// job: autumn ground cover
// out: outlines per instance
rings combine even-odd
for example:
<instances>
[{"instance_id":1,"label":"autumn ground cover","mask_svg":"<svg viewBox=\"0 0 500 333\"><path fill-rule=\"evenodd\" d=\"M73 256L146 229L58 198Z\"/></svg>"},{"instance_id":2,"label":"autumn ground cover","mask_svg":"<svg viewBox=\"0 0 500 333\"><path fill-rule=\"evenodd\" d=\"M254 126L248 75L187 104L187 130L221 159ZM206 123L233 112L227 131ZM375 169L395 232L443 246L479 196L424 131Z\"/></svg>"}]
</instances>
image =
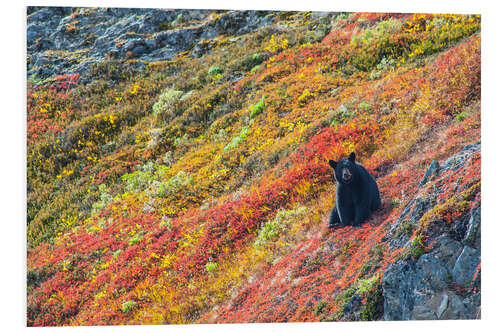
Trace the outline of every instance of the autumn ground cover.
<instances>
[{"instance_id":1,"label":"autumn ground cover","mask_svg":"<svg viewBox=\"0 0 500 333\"><path fill-rule=\"evenodd\" d=\"M433 184L443 189L434 209L420 226L410 231L418 252L391 251L384 241L393 222L416 192L419 181L432 160L446 158L468 144L480 141L480 17L473 15L384 14L339 14L330 30L323 21L311 19L310 13L275 13L275 24L248 35L213 40L213 51L198 59L182 53L170 61L150 63L139 71L132 65L136 60L107 60L92 68L94 80L82 84L78 75L62 76L41 83L33 81L27 91L28 249L28 326L236 322L262 322L347 320L342 311L347 299L355 293L362 295L362 320L380 319L381 278L387 264L427 249L426 237L438 221L450 223L480 200L480 150L463 175L449 171L450 184ZM334 201L335 185L327 161L344 157L354 150L379 183L383 206L364 226L327 229L326 220Z\"/></svg>"}]
</instances>

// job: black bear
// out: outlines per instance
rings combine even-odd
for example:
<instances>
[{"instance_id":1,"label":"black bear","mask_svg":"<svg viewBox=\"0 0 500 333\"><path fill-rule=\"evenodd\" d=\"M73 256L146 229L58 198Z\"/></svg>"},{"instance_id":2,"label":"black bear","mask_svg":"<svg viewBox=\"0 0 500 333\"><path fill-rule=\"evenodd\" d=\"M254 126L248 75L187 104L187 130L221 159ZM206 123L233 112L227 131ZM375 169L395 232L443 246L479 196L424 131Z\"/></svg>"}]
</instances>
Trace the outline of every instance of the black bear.
<instances>
[{"instance_id":1,"label":"black bear","mask_svg":"<svg viewBox=\"0 0 500 333\"><path fill-rule=\"evenodd\" d=\"M349 225L353 221L352 225L357 226L361 225L370 215L374 211L381 205L381 201L378 187L374 179L362 165L355 161L355 154L353 151L348 157L336 162L330 159L329 164L334 170L334 176L337 183L336 203L330 214L329 223L330 229L339 223L343 226Z\"/></svg>"}]
</instances>

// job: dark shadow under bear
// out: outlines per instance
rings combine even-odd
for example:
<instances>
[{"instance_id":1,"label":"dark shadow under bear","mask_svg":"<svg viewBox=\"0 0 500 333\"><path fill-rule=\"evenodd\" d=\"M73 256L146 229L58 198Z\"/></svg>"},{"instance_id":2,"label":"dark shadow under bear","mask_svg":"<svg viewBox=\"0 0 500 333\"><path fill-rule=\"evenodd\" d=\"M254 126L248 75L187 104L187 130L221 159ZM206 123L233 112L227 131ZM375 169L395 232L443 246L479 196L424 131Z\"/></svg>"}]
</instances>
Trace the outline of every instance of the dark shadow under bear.
<instances>
[{"instance_id":1,"label":"dark shadow under bear","mask_svg":"<svg viewBox=\"0 0 500 333\"><path fill-rule=\"evenodd\" d=\"M330 229L339 223L343 226L350 225L358 226L368 219L371 213L381 205L381 201L378 187L374 179L363 166L355 161L355 154L353 151L348 157L336 162L332 160L329 161L330 166L334 169L334 176L337 183L336 203L330 214L329 223Z\"/></svg>"}]
</instances>

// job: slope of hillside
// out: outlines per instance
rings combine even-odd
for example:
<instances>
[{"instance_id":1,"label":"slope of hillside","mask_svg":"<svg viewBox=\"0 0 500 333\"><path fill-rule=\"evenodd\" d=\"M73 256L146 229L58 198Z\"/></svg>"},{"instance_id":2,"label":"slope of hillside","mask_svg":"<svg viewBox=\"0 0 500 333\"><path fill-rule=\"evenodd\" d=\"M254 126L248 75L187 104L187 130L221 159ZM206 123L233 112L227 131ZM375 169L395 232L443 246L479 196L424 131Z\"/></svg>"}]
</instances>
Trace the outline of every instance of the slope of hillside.
<instances>
[{"instance_id":1,"label":"slope of hillside","mask_svg":"<svg viewBox=\"0 0 500 333\"><path fill-rule=\"evenodd\" d=\"M460 15L329 13L47 8L28 8L28 221L28 326L248 322L438 319L480 318L480 172L481 154L480 119L480 16ZM382 207L362 226L327 229L327 218L334 203L335 186L328 160L343 157L355 150L360 161L375 177L382 195Z\"/></svg>"}]
</instances>

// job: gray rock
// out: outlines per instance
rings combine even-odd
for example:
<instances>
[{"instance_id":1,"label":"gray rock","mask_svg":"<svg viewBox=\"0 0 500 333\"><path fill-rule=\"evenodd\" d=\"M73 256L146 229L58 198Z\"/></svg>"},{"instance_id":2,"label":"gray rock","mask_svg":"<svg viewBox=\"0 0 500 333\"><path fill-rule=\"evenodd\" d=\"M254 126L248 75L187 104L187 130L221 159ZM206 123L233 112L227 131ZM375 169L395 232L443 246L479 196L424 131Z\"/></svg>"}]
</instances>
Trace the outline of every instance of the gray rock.
<instances>
[{"instance_id":1,"label":"gray rock","mask_svg":"<svg viewBox=\"0 0 500 333\"><path fill-rule=\"evenodd\" d=\"M470 156L475 152L481 149L481 145L480 142L474 144L466 145L459 153L455 154L446 160L441 166L439 173L441 173L447 170L451 169L455 171L464 166L466 162L470 160Z\"/></svg>"},{"instance_id":2,"label":"gray rock","mask_svg":"<svg viewBox=\"0 0 500 333\"><path fill-rule=\"evenodd\" d=\"M355 321L359 320L360 316L360 311L362 302L362 298L358 294L354 294L351 298L349 302L345 305L343 311L344 315L344 319L348 321Z\"/></svg>"},{"instance_id":3,"label":"gray rock","mask_svg":"<svg viewBox=\"0 0 500 333\"><path fill-rule=\"evenodd\" d=\"M427 196L422 198L416 198L410 201L410 203L405 207L400 215L396 221L391 227L390 232L391 237L389 243L390 249L396 249L408 245L408 241L410 237L410 235L403 233L399 233L398 230L402 223L407 223L413 225L414 229L418 224L418 222L423 215L431 208L430 200Z\"/></svg>"},{"instance_id":4,"label":"gray rock","mask_svg":"<svg viewBox=\"0 0 500 333\"><path fill-rule=\"evenodd\" d=\"M441 261L437 259L434 253L428 253L423 255L418 259L415 272L416 274L415 285L418 290L438 290L445 289L449 284L450 280L449 275L449 271L445 265Z\"/></svg>"},{"instance_id":5,"label":"gray rock","mask_svg":"<svg viewBox=\"0 0 500 333\"><path fill-rule=\"evenodd\" d=\"M479 249L481 244L481 207L473 209L470 219L469 218L468 227L464 239L464 243L469 246L474 248Z\"/></svg>"},{"instance_id":6,"label":"gray rock","mask_svg":"<svg viewBox=\"0 0 500 333\"><path fill-rule=\"evenodd\" d=\"M411 210L410 217L411 221L418 221L430 207L429 203L430 199L426 197L419 197L414 200L414 204Z\"/></svg>"},{"instance_id":7,"label":"gray rock","mask_svg":"<svg viewBox=\"0 0 500 333\"><path fill-rule=\"evenodd\" d=\"M33 23L27 26L27 44L29 45L33 43L35 39L39 38L42 34L43 27L37 24Z\"/></svg>"},{"instance_id":8,"label":"gray rock","mask_svg":"<svg viewBox=\"0 0 500 333\"><path fill-rule=\"evenodd\" d=\"M452 276L453 280L462 286L469 286L473 279L477 267L481 261L480 256L480 251L475 249L468 246L465 246L457 260L453 268L452 272Z\"/></svg>"},{"instance_id":9,"label":"gray rock","mask_svg":"<svg viewBox=\"0 0 500 333\"><path fill-rule=\"evenodd\" d=\"M413 292L415 280L415 266L414 262L396 262L388 267L384 274L382 283L384 302L384 320L407 320L411 319L415 301Z\"/></svg>"},{"instance_id":10,"label":"gray rock","mask_svg":"<svg viewBox=\"0 0 500 333\"><path fill-rule=\"evenodd\" d=\"M458 257L462 251L463 247L461 243L457 241L446 236L441 236L436 239L432 252L435 257L443 263L446 268L450 271L452 270Z\"/></svg>"},{"instance_id":11,"label":"gray rock","mask_svg":"<svg viewBox=\"0 0 500 333\"><path fill-rule=\"evenodd\" d=\"M444 293L438 307L436 312L437 318L441 318L443 314L446 310L448 307L449 302L449 298L447 294L445 293Z\"/></svg>"},{"instance_id":12,"label":"gray rock","mask_svg":"<svg viewBox=\"0 0 500 333\"><path fill-rule=\"evenodd\" d=\"M448 292L447 295L448 298L447 305L442 313L439 317L439 319L449 320L452 319L472 319L465 306L462 299L458 296L452 292Z\"/></svg>"},{"instance_id":13,"label":"gray rock","mask_svg":"<svg viewBox=\"0 0 500 333\"><path fill-rule=\"evenodd\" d=\"M462 150L463 151L475 152L481 149L481 145L480 142L475 142L477 143L467 145L465 146L464 147Z\"/></svg>"},{"instance_id":14,"label":"gray rock","mask_svg":"<svg viewBox=\"0 0 500 333\"><path fill-rule=\"evenodd\" d=\"M480 305L478 300L460 297L447 288L450 284L449 271L444 263L438 259L436 255L430 253L424 255L416 262L400 262L390 265L384 274L382 286L384 298L384 320L411 320L454 319L472 319L477 318ZM452 241L445 244L453 244Z\"/></svg>"},{"instance_id":15,"label":"gray rock","mask_svg":"<svg viewBox=\"0 0 500 333\"><path fill-rule=\"evenodd\" d=\"M480 241L481 237L481 209L480 204L471 210L469 215L465 213L450 224L434 223L426 232L427 241L431 247L431 252L424 254L417 260L400 261L389 265L384 273L382 288L384 299L384 320L393 320L478 319L481 313L480 272L477 268L481 261ZM417 195L403 210L392 226L388 234L385 238L391 249L410 246L409 238L404 229L400 229L402 223L417 225L424 214L433 206L434 198L440 194L439 183L436 189L424 197ZM424 176L419 186L424 186L434 174L445 182L451 176L449 170L458 175L466 165L470 164L472 155L480 149L480 142L464 147L461 151L449 157L444 163L432 162ZM473 285L470 284L476 273L477 275Z\"/></svg>"},{"instance_id":16,"label":"gray rock","mask_svg":"<svg viewBox=\"0 0 500 333\"><path fill-rule=\"evenodd\" d=\"M28 21L33 22L41 22L50 20L53 15L54 15L54 11L52 8L48 7L44 7L39 10L28 16Z\"/></svg>"},{"instance_id":17,"label":"gray rock","mask_svg":"<svg viewBox=\"0 0 500 333\"><path fill-rule=\"evenodd\" d=\"M315 12L311 12L310 17L312 19L323 19L328 18L337 14L338 13L333 12L319 11L313 11Z\"/></svg>"},{"instance_id":18,"label":"gray rock","mask_svg":"<svg viewBox=\"0 0 500 333\"><path fill-rule=\"evenodd\" d=\"M130 57L145 61L159 61L171 59L174 55L191 49L194 57L201 57L211 50L202 38L212 38L222 35L241 35L270 24L273 18L265 16L271 12L259 11L220 11L217 17L211 17L212 10L133 9L127 8L96 8L44 7L29 7L27 21L27 54L28 60L27 71L29 75L37 75L42 79L55 75L81 73L83 82L90 80L84 74L92 65L107 57L124 60ZM59 63L54 63L52 59L45 63L36 62L41 53L49 50L78 51L78 56L65 56L58 59ZM172 29L172 22L182 15L182 22Z\"/></svg>"},{"instance_id":19,"label":"gray rock","mask_svg":"<svg viewBox=\"0 0 500 333\"><path fill-rule=\"evenodd\" d=\"M382 285L384 298L384 320L390 320L431 319L437 318L436 311L430 312L429 307L430 301L437 291L445 289L449 283L449 270L433 255L429 253L421 256L416 263L414 261L404 262L398 262L389 266L384 274ZM433 300L432 305L437 301Z\"/></svg>"},{"instance_id":20,"label":"gray rock","mask_svg":"<svg viewBox=\"0 0 500 333\"><path fill-rule=\"evenodd\" d=\"M401 214L398 218L400 220L404 219L406 216L410 211L412 206L415 201L415 199L412 199L404 209Z\"/></svg>"},{"instance_id":21,"label":"gray rock","mask_svg":"<svg viewBox=\"0 0 500 333\"><path fill-rule=\"evenodd\" d=\"M441 236L435 240L432 252L422 255L417 262L411 261L402 261L389 265L384 275L382 283L384 302L384 320L411 320L454 319L473 319L478 318L480 311L480 294L475 294L464 297L456 295L451 289L451 279L464 286L471 281L476 271L476 268L480 261L480 251L467 246L463 247L461 243L446 236Z\"/></svg>"},{"instance_id":22,"label":"gray rock","mask_svg":"<svg viewBox=\"0 0 500 333\"><path fill-rule=\"evenodd\" d=\"M434 312L426 305L417 305L412 312L412 316L411 319L414 320L434 320L438 319L435 312Z\"/></svg>"},{"instance_id":23,"label":"gray rock","mask_svg":"<svg viewBox=\"0 0 500 333\"><path fill-rule=\"evenodd\" d=\"M440 167L438 161L434 160L433 160L430 165L419 184L418 187L421 187L425 185L428 181L431 176L437 174Z\"/></svg>"},{"instance_id":24,"label":"gray rock","mask_svg":"<svg viewBox=\"0 0 500 333\"><path fill-rule=\"evenodd\" d=\"M471 305L469 301L460 297L451 291L440 291L430 297L423 303L414 307L412 314L412 320L431 320L440 319L444 320L457 319L476 319L476 311L475 307Z\"/></svg>"}]
</instances>

